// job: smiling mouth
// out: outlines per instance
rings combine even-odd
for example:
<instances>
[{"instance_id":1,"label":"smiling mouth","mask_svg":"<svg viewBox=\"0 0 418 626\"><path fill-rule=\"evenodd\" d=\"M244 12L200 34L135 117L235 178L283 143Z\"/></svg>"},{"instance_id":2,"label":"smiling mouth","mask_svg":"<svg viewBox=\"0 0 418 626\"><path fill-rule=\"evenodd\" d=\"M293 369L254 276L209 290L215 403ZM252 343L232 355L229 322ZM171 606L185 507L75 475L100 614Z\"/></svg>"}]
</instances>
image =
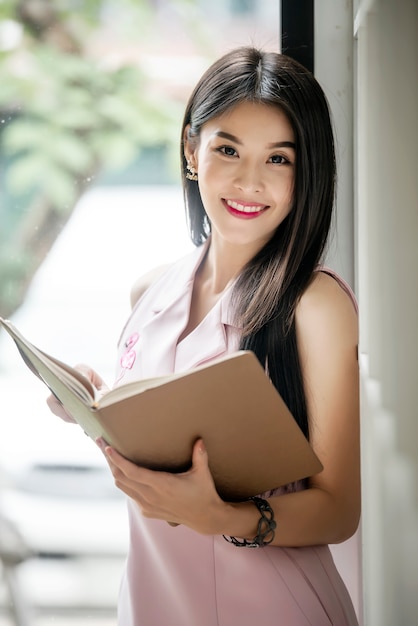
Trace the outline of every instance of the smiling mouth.
<instances>
[{"instance_id":1,"label":"smiling mouth","mask_svg":"<svg viewBox=\"0 0 418 626\"><path fill-rule=\"evenodd\" d=\"M254 204L242 204L236 201L230 200L225 199L224 201L228 208L238 212L247 214L251 214L255 215L260 213L266 209L269 208L268 205Z\"/></svg>"}]
</instances>

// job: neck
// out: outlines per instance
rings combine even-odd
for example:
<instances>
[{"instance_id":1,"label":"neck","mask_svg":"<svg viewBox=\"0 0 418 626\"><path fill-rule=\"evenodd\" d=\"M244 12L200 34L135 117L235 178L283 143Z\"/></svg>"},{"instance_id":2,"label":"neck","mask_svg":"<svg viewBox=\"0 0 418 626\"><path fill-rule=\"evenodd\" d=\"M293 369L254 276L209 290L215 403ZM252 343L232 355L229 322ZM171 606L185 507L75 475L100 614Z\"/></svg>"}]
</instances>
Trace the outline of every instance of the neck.
<instances>
[{"instance_id":1,"label":"neck","mask_svg":"<svg viewBox=\"0 0 418 626\"><path fill-rule=\"evenodd\" d=\"M220 241L213 237L210 242L208 251L204 260L200 268L200 274L202 282L206 283L210 289L214 294L218 294L224 291L235 279L248 262L257 252L253 247L237 246L224 241Z\"/></svg>"}]
</instances>

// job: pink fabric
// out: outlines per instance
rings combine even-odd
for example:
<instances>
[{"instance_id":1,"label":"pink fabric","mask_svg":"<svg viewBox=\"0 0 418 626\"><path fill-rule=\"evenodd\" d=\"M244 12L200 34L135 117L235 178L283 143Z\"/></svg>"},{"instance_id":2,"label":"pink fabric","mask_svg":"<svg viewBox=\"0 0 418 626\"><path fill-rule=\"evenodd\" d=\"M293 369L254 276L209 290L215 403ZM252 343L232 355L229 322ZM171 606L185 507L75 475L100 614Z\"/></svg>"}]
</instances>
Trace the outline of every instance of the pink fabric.
<instances>
[{"instance_id":1,"label":"pink fabric","mask_svg":"<svg viewBox=\"0 0 418 626\"><path fill-rule=\"evenodd\" d=\"M349 595L336 569L328 547L241 549L228 544L221 536L202 536L183 526L173 528L164 522L143 518L134 501L128 500L128 506L131 534L131 543L120 594L118 626L254 626L264 623L285 626L355 626L357 621ZM173 266L146 292L134 310L122 334L120 344L119 367L123 369L123 382L187 369L238 349L239 330L233 326L229 312L230 290L226 292L199 326L179 344L178 339L187 322L195 272L205 252L203 246ZM127 368L125 355L133 336L138 337L134 347L136 352L132 367ZM118 369L117 380L122 375Z\"/></svg>"},{"instance_id":2,"label":"pink fabric","mask_svg":"<svg viewBox=\"0 0 418 626\"><path fill-rule=\"evenodd\" d=\"M348 283L338 275L335 271L328 267L324 266L320 266L317 271L321 271L327 274L336 280L342 288L349 296L352 302L357 313L358 311L358 307L356 298L354 293Z\"/></svg>"}]
</instances>

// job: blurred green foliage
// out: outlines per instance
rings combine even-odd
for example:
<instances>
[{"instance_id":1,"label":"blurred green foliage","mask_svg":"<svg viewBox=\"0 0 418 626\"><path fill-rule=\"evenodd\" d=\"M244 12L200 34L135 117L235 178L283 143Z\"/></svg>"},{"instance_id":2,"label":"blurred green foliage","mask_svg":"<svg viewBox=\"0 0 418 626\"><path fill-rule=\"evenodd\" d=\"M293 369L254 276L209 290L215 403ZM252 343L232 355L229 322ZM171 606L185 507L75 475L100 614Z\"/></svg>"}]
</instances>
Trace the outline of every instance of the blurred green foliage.
<instances>
[{"instance_id":1,"label":"blurred green foliage","mask_svg":"<svg viewBox=\"0 0 418 626\"><path fill-rule=\"evenodd\" d=\"M89 59L56 52L52 55L48 47L41 45L31 57L32 66L30 74L20 78L9 76L6 88L0 90L0 108L7 110L12 102L19 101L16 119L3 131L3 150L13 158L6 181L13 192L35 190L44 193L58 209L67 210L78 196L75 180L81 177L86 184L96 172L104 167L124 167L136 156L139 148L169 140L173 109L147 95L144 77L138 68L126 66L106 72Z\"/></svg>"},{"instance_id":2,"label":"blurred green foliage","mask_svg":"<svg viewBox=\"0 0 418 626\"><path fill-rule=\"evenodd\" d=\"M152 36L155 13L152 0L1 0L0 8L0 150L3 166L0 175L3 185L0 213L0 315L9 316L22 302L31 278L69 217L80 195L107 168L123 168L133 162L142 148L178 142L179 104L149 88L149 80L138 62L111 63L94 53L94 35L110 25L115 39L134 36L137 43ZM180 12L191 5L191 0L172 0ZM6 33L11 33L15 39L11 46L7 41Z\"/></svg>"}]
</instances>

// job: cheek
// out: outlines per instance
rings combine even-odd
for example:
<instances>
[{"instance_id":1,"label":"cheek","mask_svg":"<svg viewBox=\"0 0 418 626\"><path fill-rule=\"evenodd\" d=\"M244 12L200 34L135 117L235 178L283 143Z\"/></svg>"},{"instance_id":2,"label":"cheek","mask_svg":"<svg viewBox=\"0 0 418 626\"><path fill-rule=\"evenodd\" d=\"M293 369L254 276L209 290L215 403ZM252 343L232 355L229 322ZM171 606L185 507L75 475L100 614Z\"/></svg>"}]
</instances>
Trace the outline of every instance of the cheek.
<instances>
[{"instance_id":1,"label":"cheek","mask_svg":"<svg viewBox=\"0 0 418 626\"><path fill-rule=\"evenodd\" d=\"M226 168L222 168L218 163L208 162L201 162L198 169L198 184L203 202L212 198L217 198L222 197L229 182L230 184L231 177Z\"/></svg>"},{"instance_id":2,"label":"cheek","mask_svg":"<svg viewBox=\"0 0 418 626\"><path fill-rule=\"evenodd\" d=\"M209 159L202 159L198 161L198 174L200 179L204 180L208 179L208 180L212 181L216 180L223 175L225 175L227 168L223 167L219 160Z\"/></svg>"},{"instance_id":3,"label":"cheek","mask_svg":"<svg viewBox=\"0 0 418 626\"><path fill-rule=\"evenodd\" d=\"M209 217L211 217L216 205L217 205L218 195L214 190L213 186L208 183L207 179L203 180L199 178L198 186L201 198L205 210Z\"/></svg>"}]
</instances>

